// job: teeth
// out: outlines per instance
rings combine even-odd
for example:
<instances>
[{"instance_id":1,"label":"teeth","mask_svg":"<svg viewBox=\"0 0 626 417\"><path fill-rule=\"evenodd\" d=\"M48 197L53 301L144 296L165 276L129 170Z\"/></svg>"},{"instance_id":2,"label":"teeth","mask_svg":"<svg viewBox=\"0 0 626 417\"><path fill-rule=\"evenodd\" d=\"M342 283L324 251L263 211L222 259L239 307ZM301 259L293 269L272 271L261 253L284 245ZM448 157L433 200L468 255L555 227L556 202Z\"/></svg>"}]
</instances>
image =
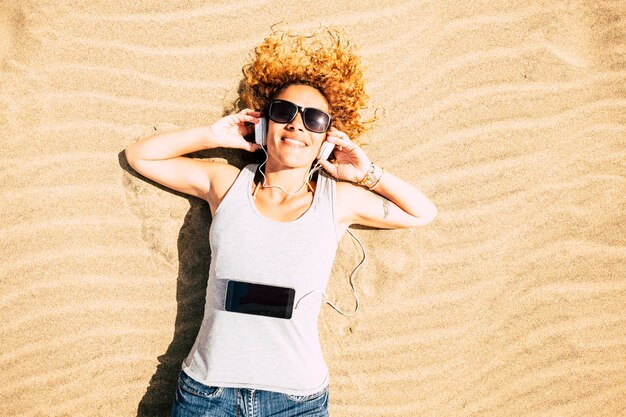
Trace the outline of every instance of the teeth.
<instances>
[{"instance_id":1,"label":"teeth","mask_svg":"<svg viewBox=\"0 0 626 417\"><path fill-rule=\"evenodd\" d=\"M305 146L304 143L301 142L293 139L287 138L283 138L284 141L288 143L292 144L296 146Z\"/></svg>"}]
</instances>

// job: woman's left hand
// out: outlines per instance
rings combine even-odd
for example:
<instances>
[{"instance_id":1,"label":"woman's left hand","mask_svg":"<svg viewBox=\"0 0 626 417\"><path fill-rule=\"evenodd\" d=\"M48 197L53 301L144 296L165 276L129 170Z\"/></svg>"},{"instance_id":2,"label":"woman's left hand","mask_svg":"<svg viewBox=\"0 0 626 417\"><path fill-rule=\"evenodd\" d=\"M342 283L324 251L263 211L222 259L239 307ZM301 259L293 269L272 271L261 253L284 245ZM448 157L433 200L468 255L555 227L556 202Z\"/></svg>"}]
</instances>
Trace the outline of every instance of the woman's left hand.
<instances>
[{"instance_id":1,"label":"woman's left hand","mask_svg":"<svg viewBox=\"0 0 626 417\"><path fill-rule=\"evenodd\" d=\"M355 182L361 181L368 171L370 167L371 163L368 157L362 149L355 143L351 141L347 134L333 127L328 131L326 140L335 145L334 150L336 161L332 163L328 161L320 161L320 163L328 173L337 179Z\"/></svg>"}]
</instances>

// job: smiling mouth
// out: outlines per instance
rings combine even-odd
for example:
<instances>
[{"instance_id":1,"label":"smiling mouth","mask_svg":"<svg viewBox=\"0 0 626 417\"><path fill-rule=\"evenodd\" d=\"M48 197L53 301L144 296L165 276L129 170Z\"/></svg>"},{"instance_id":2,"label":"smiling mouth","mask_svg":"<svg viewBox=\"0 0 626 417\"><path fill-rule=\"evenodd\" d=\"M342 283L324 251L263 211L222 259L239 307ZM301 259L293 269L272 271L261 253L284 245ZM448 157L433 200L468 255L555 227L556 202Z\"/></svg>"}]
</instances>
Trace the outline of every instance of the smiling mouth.
<instances>
[{"instance_id":1,"label":"smiling mouth","mask_svg":"<svg viewBox=\"0 0 626 417\"><path fill-rule=\"evenodd\" d=\"M285 143L290 145L299 147L303 147L307 146L306 144L300 141L293 139L285 137L281 138L281 140Z\"/></svg>"}]
</instances>

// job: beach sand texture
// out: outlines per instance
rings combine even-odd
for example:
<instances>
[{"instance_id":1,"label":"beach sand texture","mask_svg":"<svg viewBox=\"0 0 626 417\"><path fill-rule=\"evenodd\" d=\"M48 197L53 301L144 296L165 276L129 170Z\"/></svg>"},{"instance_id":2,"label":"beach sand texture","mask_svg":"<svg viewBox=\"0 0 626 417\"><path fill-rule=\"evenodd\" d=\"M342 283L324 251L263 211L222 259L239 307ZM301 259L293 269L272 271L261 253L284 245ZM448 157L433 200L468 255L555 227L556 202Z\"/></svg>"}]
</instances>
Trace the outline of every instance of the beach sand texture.
<instances>
[{"instance_id":1,"label":"beach sand texture","mask_svg":"<svg viewBox=\"0 0 626 417\"><path fill-rule=\"evenodd\" d=\"M435 222L413 230L353 230L367 248L368 260L355 279L361 305L357 317L347 319L325 304L320 315L320 336L331 375L331 416L625 416L626 408L626 4L621 1L389 1L360 5L350 1L112 2L6 1L0 4L1 241L0 310L0 416L166 416L174 396L177 372L199 328L210 253L207 234L211 219L206 202L167 189L141 177L127 165L123 151L127 145L156 131L206 125L220 117L235 98L242 66L273 25L307 33L325 24L343 29L361 49L371 100L367 115L378 109L379 123L363 137L369 158L419 187L439 208ZM361 258L358 248L347 235L341 243L328 292L344 310L355 306L347 275ZM219 152L207 155L240 164L246 161L240 152Z\"/></svg>"}]
</instances>

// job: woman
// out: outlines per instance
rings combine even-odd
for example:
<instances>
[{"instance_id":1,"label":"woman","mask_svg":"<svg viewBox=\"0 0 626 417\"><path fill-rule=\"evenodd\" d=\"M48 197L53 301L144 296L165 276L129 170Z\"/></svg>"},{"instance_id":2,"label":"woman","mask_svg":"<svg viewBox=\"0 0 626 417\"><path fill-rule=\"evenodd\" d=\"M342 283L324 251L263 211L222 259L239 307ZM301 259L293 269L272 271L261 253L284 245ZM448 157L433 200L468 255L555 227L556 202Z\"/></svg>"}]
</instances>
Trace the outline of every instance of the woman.
<instances>
[{"instance_id":1,"label":"woman","mask_svg":"<svg viewBox=\"0 0 626 417\"><path fill-rule=\"evenodd\" d=\"M330 380L320 347L317 326L323 291L328 281L339 240L351 224L382 228L406 228L429 224L436 215L437 209L419 190L373 163L355 140L365 129L358 112L365 104L364 82L358 55L336 34L328 32L330 43L325 44L322 33L311 37L271 34L257 49L253 63L244 67L245 83L241 98L247 108L218 120L210 126L157 135L130 145L126 150L127 161L137 172L168 187L207 200L213 217L210 233L212 255L203 321L193 348L182 364L172 416L328 416ZM248 285L252 283L265 285L272 290L291 289L291 304L279 307L289 311L287 316L279 317L268 311L247 312L232 306L235 285ZM263 164L250 164L242 170L227 164L193 159L181 156L195 151L218 147L242 149L251 152L263 149L267 158ZM243 139L253 133L262 116L267 117L266 147ZM316 159L324 142L334 145L332 161Z\"/></svg>"}]
</instances>

